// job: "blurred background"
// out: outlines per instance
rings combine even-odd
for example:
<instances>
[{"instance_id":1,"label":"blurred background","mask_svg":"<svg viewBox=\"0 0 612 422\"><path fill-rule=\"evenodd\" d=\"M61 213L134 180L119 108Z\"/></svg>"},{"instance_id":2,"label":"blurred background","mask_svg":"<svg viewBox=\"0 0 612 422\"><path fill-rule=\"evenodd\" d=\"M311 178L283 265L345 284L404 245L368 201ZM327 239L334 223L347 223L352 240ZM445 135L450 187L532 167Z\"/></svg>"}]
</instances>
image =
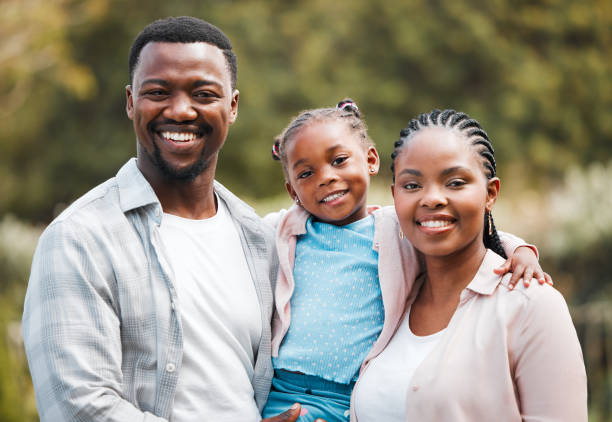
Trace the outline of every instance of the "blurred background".
<instances>
[{"instance_id":1,"label":"blurred background","mask_svg":"<svg viewBox=\"0 0 612 422\"><path fill-rule=\"evenodd\" d=\"M92 187L113 176L126 159L135 155L135 137L125 113L125 86L128 82L127 56L132 40L147 23L164 16L194 15L217 25L230 37L239 60L240 117L231 130L220 161L217 178L263 213L289 205L279 164L270 159L271 142L295 114L305 108L331 106L346 96L358 102L382 157L383 172L374 179L369 203L391 204L389 156L400 129L415 115L436 108L456 108L480 120L495 145L503 192L494 212L498 228L521 236L539 247L542 263L569 304L583 348L589 380L590 421L612 420L612 112L612 3L608 0L553 0L423 1L363 0L257 1L203 0L130 2L115 0L0 0L0 323L0 421L37 421L34 397L20 334L20 319L31 259L40 232L61 210Z\"/></svg>"}]
</instances>

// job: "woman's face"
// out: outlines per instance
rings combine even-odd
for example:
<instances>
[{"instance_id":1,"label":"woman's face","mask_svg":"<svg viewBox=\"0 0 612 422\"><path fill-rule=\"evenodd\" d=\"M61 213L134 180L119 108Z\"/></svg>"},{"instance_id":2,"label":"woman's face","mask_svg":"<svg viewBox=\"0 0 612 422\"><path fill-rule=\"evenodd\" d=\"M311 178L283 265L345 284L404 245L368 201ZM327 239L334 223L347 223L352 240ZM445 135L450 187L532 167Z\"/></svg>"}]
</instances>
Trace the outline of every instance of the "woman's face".
<instances>
[{"instance_id":1,"label":"woman's face","mask_svg":"<svg viewBox=\"0 0 612 422\"><path fill-rule=\"evenodd\" d=\"M418 131L400 151L395 160L395 180L392 189L396 210L402 231L415 247L425 255L440 256L451 255L471 247L484 250L483 233L485 210L491 210L499 191L499 180L495 178L488 180L484 174L480 156L476 150L462 134L452 129L437 127L430 127Z\"/></svg>"}]
</instances>

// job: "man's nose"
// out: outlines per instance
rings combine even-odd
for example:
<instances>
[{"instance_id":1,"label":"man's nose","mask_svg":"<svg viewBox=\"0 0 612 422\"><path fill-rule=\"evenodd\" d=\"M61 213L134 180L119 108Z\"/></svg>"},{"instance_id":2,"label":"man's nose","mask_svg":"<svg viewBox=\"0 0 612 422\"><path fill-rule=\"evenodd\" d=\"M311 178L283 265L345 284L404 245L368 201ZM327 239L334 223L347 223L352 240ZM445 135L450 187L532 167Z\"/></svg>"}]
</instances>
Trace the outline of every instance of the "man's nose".
<instances>
[{"instance_id":1,"label":"man's nose","mask_svg":"<svg viewBox=\"0 0 612 422\"><path fill-rule=\"evenodd\" d=\"M193 101L190 95L183 93L178 93L169 98L168 106L164 109L164 116L165 118L179 122L196 120L198 114L193 105Z\"/></svg>"}]
</instances>

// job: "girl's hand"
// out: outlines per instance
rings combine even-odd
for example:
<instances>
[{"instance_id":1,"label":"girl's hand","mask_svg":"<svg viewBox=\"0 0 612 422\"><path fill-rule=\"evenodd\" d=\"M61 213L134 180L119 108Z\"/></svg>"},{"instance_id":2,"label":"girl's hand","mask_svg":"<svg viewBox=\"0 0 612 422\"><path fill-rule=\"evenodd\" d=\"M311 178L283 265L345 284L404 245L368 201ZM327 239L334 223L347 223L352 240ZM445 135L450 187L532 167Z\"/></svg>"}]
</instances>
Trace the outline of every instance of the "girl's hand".
<instances>
[{"instance_id":1,"label":"girl's hand","mask_svg":"<svg viewBox=\"0 0 612 422\"><path fill-rule=\"evenodd\" d=\"M522 246L516 249L513 255L508 258L502 266L493 271L497 274L502 275L512 271L512 276L509 282L509 288L513 289L517 282L522 278L525 287L529 287L532 278L536 278L540 284L549 283L551 286L553 283L550 275L543 271L534 252L530 247Z\"/></svg>"}]
</instances>

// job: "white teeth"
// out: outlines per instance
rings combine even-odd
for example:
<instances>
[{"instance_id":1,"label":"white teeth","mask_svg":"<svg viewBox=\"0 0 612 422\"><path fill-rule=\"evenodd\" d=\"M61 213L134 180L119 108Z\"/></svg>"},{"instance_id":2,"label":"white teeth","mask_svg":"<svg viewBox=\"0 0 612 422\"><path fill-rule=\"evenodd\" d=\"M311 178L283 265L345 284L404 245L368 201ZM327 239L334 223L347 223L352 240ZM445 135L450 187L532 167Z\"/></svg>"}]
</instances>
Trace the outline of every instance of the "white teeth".
<instances>
[{"instance_id":1,"label":"white teeth","mask_svg":"<svg viewBox=\"0 0 612 422\"><path fill-rule=\"evenodd\" d=\"M166 131L161 133L162 137L173 141L180 142L190 141L195 139L196 138L196 134L189 132L172 132Z\"/></svg>"},{"instance_id":2,"label":"white teeth","mask_svg":"<svg viewBox=\"0 0 612 422\"><path fill-rule=\"evenodd\" d=\"M341 197L345 195L346 192L339 192L328 196L323 199L322 202L329 202Z\"/></svg>"},{"instance_id":3,"label":"white teeth","mask_svg":"<svg viewBox=\"0 0 612 422\"><path fill-rule=\"evenodd\" d=\"M436 228L445 227L451 224L451 222L446 220L427 220L429 221L424 221L420 223L420 225L425 227Z\"/></svg>"}]
</instances>

